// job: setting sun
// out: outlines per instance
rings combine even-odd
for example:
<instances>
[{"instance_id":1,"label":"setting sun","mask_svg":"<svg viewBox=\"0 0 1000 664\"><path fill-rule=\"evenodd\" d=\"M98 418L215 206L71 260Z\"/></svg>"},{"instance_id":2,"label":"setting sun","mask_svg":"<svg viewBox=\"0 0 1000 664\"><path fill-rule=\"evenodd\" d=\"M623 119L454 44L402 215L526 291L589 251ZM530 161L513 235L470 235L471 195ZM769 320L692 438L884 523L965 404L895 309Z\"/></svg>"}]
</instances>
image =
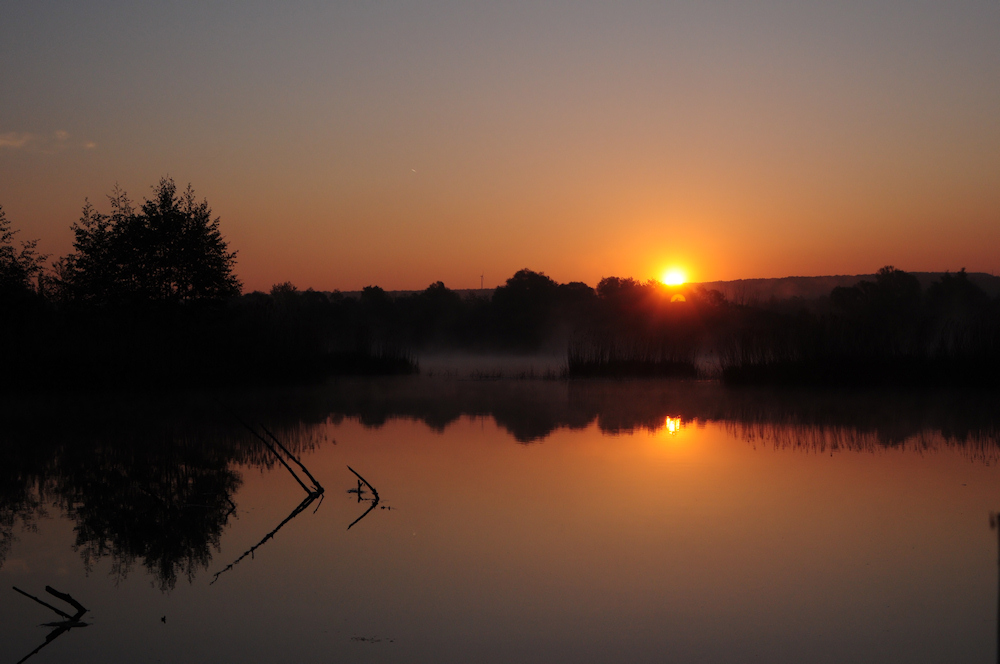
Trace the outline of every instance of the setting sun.
<instances>
[{"instance_id":1,"label":"setting sun","mask_svg":"<svg viewBox=\"0 0 1000 664\"><path fill-rule=\"evenodd\" d=\"M686 275L682 270L675 268L670 268L663 273L661 281L665 284L671 286L678 286L684 284L686 281Z\"/></svg>"}]
</instances>

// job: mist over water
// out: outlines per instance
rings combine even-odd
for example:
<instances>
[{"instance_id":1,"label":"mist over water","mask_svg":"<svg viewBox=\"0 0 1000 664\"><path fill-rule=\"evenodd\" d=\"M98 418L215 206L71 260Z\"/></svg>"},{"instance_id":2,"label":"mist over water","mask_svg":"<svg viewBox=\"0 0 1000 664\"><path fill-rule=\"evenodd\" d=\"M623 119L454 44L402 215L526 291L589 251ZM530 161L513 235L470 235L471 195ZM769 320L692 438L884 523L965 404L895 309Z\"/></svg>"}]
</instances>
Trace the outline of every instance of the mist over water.
<instances>
[{"instance_id":1,"label":"mist over water","mask_svg":"<svg viewBox=\"0 0 1000 664\"><path fill-rule=\"evenodd\" d=\"M31 661L434 661L736 661L752 655L764 661L989 661L997 655L997 534L988 524L997 504L1000 415L995 394L946 391L867 392L734 389L703 381L576 381L458 376L440 367L432 376L340 380L309 388L10 399L0 409L5 462L0 473L0 589L0 651L12 664L44 643ZM10 586L65 609L44 587L68 594L87 609L83 623L47 641L55 614Z\"/></svg>"}]
</instances>

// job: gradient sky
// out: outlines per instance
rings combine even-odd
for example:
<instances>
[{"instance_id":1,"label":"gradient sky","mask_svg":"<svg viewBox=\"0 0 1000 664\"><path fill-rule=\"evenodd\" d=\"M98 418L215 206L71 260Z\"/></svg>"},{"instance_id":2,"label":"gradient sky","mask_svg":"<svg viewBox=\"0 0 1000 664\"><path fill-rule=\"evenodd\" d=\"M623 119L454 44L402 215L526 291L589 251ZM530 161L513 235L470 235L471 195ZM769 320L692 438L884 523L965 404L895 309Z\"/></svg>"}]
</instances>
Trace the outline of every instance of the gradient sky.
<instances>
[{"instance_id":1,"label":"gradient sky","mask_svg":"<svg viewBox=\"0 0 1000 664\"><path fill-rule=\"evenodd\" d=\"M694 280L871 272L887 263L908 270L1000 271L1000 3L994 0L848 2L790 1L728 2L283 2L0 2L0 201L12 221L52 255L65 254L85 196L106 211L106 195L117 181L137 200L167 174L208 199L238 257L238 273L249 290L288 280L303 288L351 290L374 283L389 289L421 288L439 279L454 289L497 285L522 266L593 284L603 276L658 277L668 265L683 265Z\"/></svg>"}]
</instances>

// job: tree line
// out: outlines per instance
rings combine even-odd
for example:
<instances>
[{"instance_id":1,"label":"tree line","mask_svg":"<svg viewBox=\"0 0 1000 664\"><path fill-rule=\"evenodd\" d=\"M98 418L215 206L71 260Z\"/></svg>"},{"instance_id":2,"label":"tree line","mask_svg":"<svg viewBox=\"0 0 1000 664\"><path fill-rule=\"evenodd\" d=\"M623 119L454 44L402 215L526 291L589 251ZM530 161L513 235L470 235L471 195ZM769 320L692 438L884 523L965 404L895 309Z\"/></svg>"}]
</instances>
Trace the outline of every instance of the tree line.
<instances>
[{"instance_id":1,"label":"tree line","mask_svg":"<svg viewBox=\"0 0 1000 664\"><path fill-rule=\"evenodd\" d=\"M462 296L438 281L422 291L395 296L374 285L354 294L300 290L287 281L264 292L243 293L235 272L236 254L230 250L207 202L165 177L139 205L117 187L109 197L110 213L100 213L88 201L73 226L73 251L48 266L35 241L14 242L16 232L0 207L0 345L7 356L5 388L151 384L234 384L315 379L331 374L416 372L416 355L428 351L565 353L568 376L679 376L720 375L729 382L898 383L997 384L1000 366L1000 300L989 297L962 272L944 275L924 290L914 276L887 265L870 281L836 289L817 301L730 302L719 291L615 277L604 278L594 287L578 282L558 283L541 272L521 269L491 294Z\"/></svg>"}]
</instances>

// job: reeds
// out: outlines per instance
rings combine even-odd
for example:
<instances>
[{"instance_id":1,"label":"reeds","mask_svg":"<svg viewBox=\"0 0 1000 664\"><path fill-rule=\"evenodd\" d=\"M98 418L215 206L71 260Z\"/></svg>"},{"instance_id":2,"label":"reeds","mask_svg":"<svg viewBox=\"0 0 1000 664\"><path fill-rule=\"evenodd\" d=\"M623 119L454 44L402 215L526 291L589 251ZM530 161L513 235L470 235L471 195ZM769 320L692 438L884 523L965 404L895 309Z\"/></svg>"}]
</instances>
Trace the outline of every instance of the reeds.
<instances>
[{"instance_id":1,"label":"reeds","mask_svg":"<svg viewBox=\"0 0 1000 664\"><path fill-rule=\"evenodd\" d=\"M567 353L567 375L572 378L611 377L669 377L696 378L699 373L694 361L689 355L665 345L655 346L650 344L605 342L603 343L577 343L570 346Z\"/></svg>"}]
</instances>

